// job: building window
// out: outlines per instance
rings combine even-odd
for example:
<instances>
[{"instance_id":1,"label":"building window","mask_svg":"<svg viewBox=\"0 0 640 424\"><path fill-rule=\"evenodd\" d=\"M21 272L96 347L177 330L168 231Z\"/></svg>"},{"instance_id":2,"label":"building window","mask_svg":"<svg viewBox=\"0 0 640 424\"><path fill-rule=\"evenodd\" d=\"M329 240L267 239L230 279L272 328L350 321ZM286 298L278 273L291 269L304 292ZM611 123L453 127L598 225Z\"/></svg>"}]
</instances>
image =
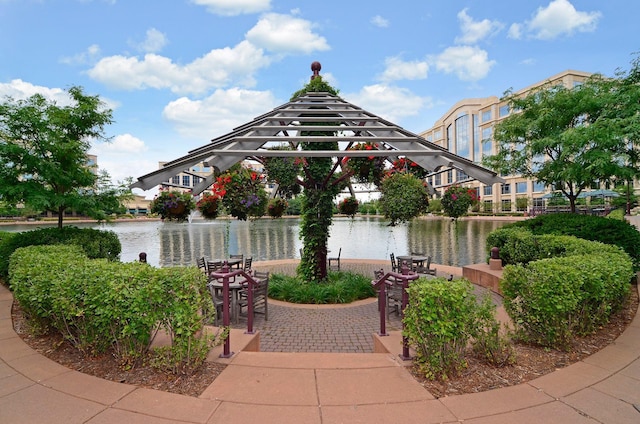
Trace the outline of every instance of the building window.
<instances>
[{"instance_id":1,"label":"building window","mask_svg":"<svg viewBox=\"0 0 640 424\"><path fill-rule=\"evenodd\" d=\"M501 194L510 194L511 192L511 187L510 183L505 183L501 185Z\"/></svg>"},{"instance_id":2,"label":"building window","mask_svg":"<svg viewBox=\"0 0 640 424\"><path fill-rule=\"evenodd\" d=\"M493 151L492 146L492 127L482 128L482 152L483 156L491 156Z\"/></svg>"},{"instance_id":3,"label":"building window","mask_svg":"<svg viewBox=\"0 0 640 424\"><path fill-rule=\"evenodd\" d=\"M456 171L457 175L457 180L458 182L468 180L470 177L462 170L458 170Z\"/></svg>"},{"instance_id":4,"label":"building window","mask_svg":"<svg viewBox=\"0 0 640 424\"><path fill-rule=\"evenodd\" d=\"M544 183L537 181L535 182L533 182L533 192L543 192L545 188L545 187Z\"/></svg>"},{"instance_id":5,"label":"building window","mask_svg":"<svg viewBox=\"0 0 640 424\"><path fill-rule=\"evenodd\" d=\"M193 185L195 186L201 182L202 178L197 176L193 176Z\"/></svg>"},{"instance_id":6,"label":"building window","mask_svg":"<svg viewBox=\"0 0 640 424\"><path fill-rule=\"evenodd\" d=\"M491 109L487 109L489 110L482 111L482 122L488 122L490 119L491 121L492 113Z\"/></svg>"},{"instance_id":7,"label":"building window","mask_svg":"<svg viewBox=\"0 0 640 424\"><path fill-rule=\"evenodd\" d=\"M493 201L491 200L485 200L483 203L483 212L488 213L493 213Z\"/></svg>"},{"instance_id":8,"label":"building window","mask_svg":"<svg viewBox=\"0 0 640 424\"><path fill-rule=\"evenodd\" d=\"M527 193L527 182L517 182L516 185L516 193Z\"/></svg>"},{"instance_id":9,"label":"building window","mask_svg":"<svg viewBox=\"0 0 640 424\"><path fill-rule=\"evenodd\" d=\"M450 168L447 172L447 184L452 184L453 182L453 170L451 169Z\"/></svg>"},{"instance_id":10,"label":"building window","mask_svg":"<svg viewBox=\"0 0 640 424\"><path fill-rule=\"evenodd\" d=\"M441 178L441 174L439 173L434 176L434 186L440 186L442 185Z\"/></svg>"},{"instance_id":11,"label":"building window","mask_svg":"<svg viewBox=\"0 0 640 424\"><path fill-rule=\"evenodd\" d=\"M473 148L473 158L474 162L479 163L481 159L482 153L482 144L480 140L480 131L478 115L474 114L472 116L473 138L472 142Z\"/></svg>"},{"instance_id":12,"label":"building window","mask_svg":"<svg viewBox=\"0 0 640 424\"><path fill-rule=\"evenodd\" d=\"M434 132L434 140L436 140L436 141L442 138L442 131L439 129Z\"/></svg>"},{"instance_id":13,"label":"building window","mask_svg":"<svg viewBox=\"0 0 640 424\"><path fill-rule=\"evenodd\" d=\"M488 185L486 186L484 186L484 196L492 196L493 192L492 188L493 188L492 186Z\"/></svg>"},{"instance_id":14,"label":"building window","mask_svg":"<svg viewBox=\"0 0 640 424\"><path fill-rule=\"evenodd\" d=\"M456 119L455 124L456 133L455 136L455 153L459 156L466 158L470 158L470 151L469 140L470 136L469 121L469 116L465 114Z\"/></svg>"},{"instance_id":15,"label":"building window","mask_svg":"<svg viewBox=\"0 0 640 424\"><path fill-rule=\"evenodd\" d=\"M185 187L189 187L190 185L190 176L188 175L183 175L182 178L182 185Z\"/></svg>"},{"instance_id":16,"label":"building window","mask_svg":"<svg viewBox=\"0 0 640 424\"><path fill-rule=\"evenodd\" d=\"M510 112L510 108L508 104L504 105L499 108L499 117L503 117L507 116Z\"/></svg>"},{"instance_id":17,"label":"building window","mask_svg":"<svg viewBox=\"0 0 640 424\"><path fill-rule=\"evenodd\" d=\"M452 133L453 129L452 125L448 125L446 131L446 137L445 144L444 148L450 151L451 153L452 146L452 142L451 144L452 138Z\"/></svg>"},{"instance_id":18,"label":"building window","mask_svg":"<svg viewBox=\"0 0 640 424\"><path fill-rule=\"evenodd\" d=\"M180 178L179 176L175 176L173 177L172 178L171 183L175 185L180 185Z\"/></svg>"},{"instance_id":19,"label":"building window","mask_svg":"<svg viewBox=\"0 0 640 424\"><path fill-rule=\"evenodd\" d=\"M501 201L501 211L504 212L511 212L511 200L507 199L505 199Z\"/></svg>"},{"instance_id":20,"label":"building window","mask_svg":"<svg viewBox=\"0 0 640 424\"><path fill-rule=\"evenodd\" d=\"M431 134L428 134L425 138L427 141L432 142L433 140L433 138Z\"/></svg>"}]
</instances>

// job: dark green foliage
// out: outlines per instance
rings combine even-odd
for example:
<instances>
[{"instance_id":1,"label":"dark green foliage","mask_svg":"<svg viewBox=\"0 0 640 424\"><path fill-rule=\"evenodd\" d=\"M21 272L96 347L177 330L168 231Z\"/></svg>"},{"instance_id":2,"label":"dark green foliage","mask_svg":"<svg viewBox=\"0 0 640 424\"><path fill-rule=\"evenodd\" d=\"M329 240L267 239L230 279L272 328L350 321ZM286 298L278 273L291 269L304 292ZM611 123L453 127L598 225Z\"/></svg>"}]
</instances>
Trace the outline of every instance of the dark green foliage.
<instances>
[{"instance_id":1,"label":"dark green foliage","mask_svg":"<svg viewBox=\"0 0 640 424\"><path fill-rule=\"evenodd\" d=\"M627 298L630 287L629 281L633 275L632 265L627 255L620 251L616 253L608 253L559 257L530 262L527 266L517 265L509 265L505 267L500 287L504 295L504 307L516 326L518 336L524 340L546 346L560 349L567 348L575 335L589 334L608 321L611 315L622 307Z\"/></svg>"},{"instance_id":2,"label":"dark green foliage","mask_svg":"<svg viewBox=\"0 0 640 424\"><path fill-rule=\"evenodd\" d=\"M570 235L588 240L599 241L603 243L615 245L624 249L632 259L635 270L640 269L640 232L628 222L595 216L574 214L547 214L508 225L502 228L511 227L525 227L535 234L559 234Z\"/></svg>"},{"instance_id":3,"label":"dark green foliage","mask_svg":"<svg viewBox=\"0 0 640 424\"><path fill-rule=\"evenodd\" d=\"M96 354L111 348L124 366L132 366L147 357L151 343L158 329L166 331L171 337L171 346L162 350L161 356L153 362L168 367L175 372L187 372L202 363L210 347L211 339L198 336L203 327L203 312L212 310L211 300L205 288L205 277L196 267L155 268L138 262L124 263L88 259L78 246L31 246L16 250L11 257L10 267L11 285L15 298L29 317L45 331L57 331L79 349L87 353Z\"/></svg>"},{"instance_id":4,"label":"dark green foliage","mask_svg":"<svg viewBox=\"0 0 640 424\"><path fill-rule=\"evenodd\" d=\"M80 246L84 253L88 257L92 259L99 258L104 258L110 261L117 261L121 252L121 244L115 232L66 226L62 228L42 228L25 232L15 233L9 237L0 237L0 277L6 278L8 274L9 257L17 248L35 245L44 245L71 244Z\"/></svg>"},{"instance_id":5,"label":"dark green foliage","mask_svg":"<svg viewBox=\"0 0 640 424\"><path fill-rule=\"evenodd\" d=\"M269 291L269 297L274 299L286 301L294 303L317 304L349 303L358 300L375 296L375 291L372 286L370 278L348 272L338 272L336 273L330 272L327 281L321 284L305 282L297 277L286 276L279 274L275 274L270 278Z\"/></svg>"}]
</instances>

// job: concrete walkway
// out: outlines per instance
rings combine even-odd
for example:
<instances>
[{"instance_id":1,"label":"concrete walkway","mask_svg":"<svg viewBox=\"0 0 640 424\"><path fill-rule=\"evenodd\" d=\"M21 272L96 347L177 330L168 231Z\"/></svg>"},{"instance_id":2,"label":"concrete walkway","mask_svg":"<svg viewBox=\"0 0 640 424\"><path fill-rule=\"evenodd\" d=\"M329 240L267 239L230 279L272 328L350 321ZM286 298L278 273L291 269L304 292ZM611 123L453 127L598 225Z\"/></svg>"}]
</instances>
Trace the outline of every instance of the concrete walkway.
<instances>
[{"instance_id":1,"label":"concrete walkway","mask_svg":"<svg viewBox=\"0 0 640 424\"><path fill-rule=\"evenodd\" d=\"M12 295L4 286L0 286L0 423L244 423L447 423L610 423L640 423L640 317L610 346L580 362L524 384L481 393L453 396L436 399L413 379L394 353L343 353L239 352L227 361L229 366L198 399L108 381L73 371L42 356L27 346L13 330L11 318ZM314 308L317 312L336 317L342 312L368 306L365 301L357 306ZM443 267L438 267L443 273L450 271Z\"/></svg>"}]
</instances>

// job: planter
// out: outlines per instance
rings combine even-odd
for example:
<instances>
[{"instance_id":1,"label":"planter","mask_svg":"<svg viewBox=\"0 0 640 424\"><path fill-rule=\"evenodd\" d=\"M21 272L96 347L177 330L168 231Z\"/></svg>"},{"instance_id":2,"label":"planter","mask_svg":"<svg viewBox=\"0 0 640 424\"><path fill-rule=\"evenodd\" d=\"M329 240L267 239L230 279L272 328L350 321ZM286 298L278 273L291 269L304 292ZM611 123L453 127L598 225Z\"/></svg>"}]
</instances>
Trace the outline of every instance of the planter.
<instances>
[{"instance_id":1,"label":"planter","mask_svg":"<svg viewBox=\"0 0 640 424\"><path fill-rule=\"evenodd\" d=\"M167 209L168 214L166 214L170 217L179 217L185 213L186 207L184 203L182 202L178 202L175 206L168 208Z\"/></svg>"}]
</instances>

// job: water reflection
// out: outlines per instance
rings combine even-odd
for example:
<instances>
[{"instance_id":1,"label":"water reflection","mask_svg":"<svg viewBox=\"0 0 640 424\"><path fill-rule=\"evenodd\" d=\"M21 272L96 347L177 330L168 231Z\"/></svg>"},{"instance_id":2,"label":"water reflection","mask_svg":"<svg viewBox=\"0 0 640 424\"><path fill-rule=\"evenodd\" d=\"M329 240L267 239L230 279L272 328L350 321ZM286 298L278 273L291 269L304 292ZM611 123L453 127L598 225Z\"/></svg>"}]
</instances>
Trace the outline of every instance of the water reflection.
<instances>
[{"instance_id":1,"label":"water reflection","mask_svg":"<svg viewBox=\"0 0 640 424\"><path fill-rule=\"evenodd\" d=\"M246 256L253 256L254 261L299 258L299 249L303 246L299 237L299 219L262 219L257 221L219 220L207 221L201 220L181 224L155 221L125 222L110 224L77 224L80 226L113 230L118 236L122 244L121 261L126 262L137 260L139 252L146 251L149 264L162 267L196 263L197 257L226 258L229 254L242 253ZM388 259L391 252L400 255L415 251L431 255L434 263L458 266L481 262L486 259L485 241L488 234L506 223L502 221L479 221L474 220L454 222L447 219L425 219L415 220L407 224L390 227L387 221L372 217L357 217L353 219L336 217L330 230L329 248L332 253L342 248L341 258ZM23 226L1 227L8 231L27 231L35 227Z\"/></svg>"}]
</instances>

